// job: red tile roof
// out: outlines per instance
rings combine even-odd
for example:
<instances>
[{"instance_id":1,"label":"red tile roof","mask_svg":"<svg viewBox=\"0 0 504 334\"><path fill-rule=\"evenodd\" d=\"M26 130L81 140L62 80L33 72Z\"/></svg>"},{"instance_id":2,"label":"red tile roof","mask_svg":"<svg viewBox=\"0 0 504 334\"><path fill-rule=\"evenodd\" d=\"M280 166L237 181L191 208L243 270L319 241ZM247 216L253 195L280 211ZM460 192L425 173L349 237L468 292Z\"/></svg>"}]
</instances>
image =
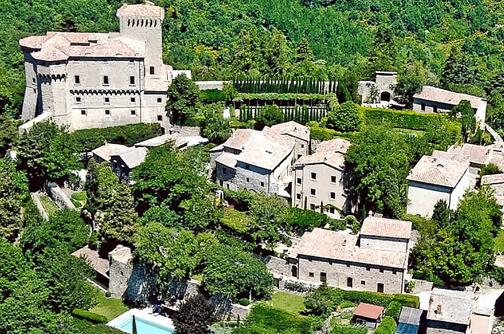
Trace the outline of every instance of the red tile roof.
<instances>
[{"instance_id":1,"label":"red tile roof","mask_svg":"<svg viewBox=\"0 0 504 334\"><path fill-rule=\"evenodd\" d=\"M384 307L365 303L360 303L353 313L354 316L362 317L370 319L378 320L384 311Z\"/></svg>"}]
</instances>

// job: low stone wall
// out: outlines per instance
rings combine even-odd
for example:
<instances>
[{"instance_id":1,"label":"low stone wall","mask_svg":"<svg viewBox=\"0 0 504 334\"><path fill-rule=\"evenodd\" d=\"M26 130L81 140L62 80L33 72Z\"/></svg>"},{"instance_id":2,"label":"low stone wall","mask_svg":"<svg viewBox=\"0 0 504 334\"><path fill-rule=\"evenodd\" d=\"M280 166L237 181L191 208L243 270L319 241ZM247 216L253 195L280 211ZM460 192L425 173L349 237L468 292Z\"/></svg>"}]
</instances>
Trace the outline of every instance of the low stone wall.
<instances>
[{"instance_id":1,"label":"low stone wall","mask_svg":"<svg viewBox=\"0 0 504 334\"><path fill-rule=\"evenodd\" d=\"M49 216L45 210L41 202L40 197L40 192L30 193L33 202L43 219L48 220L49 218Z\"/></svg>"},{"instance_id":2,"label":"low stone wall","mask_svg":"<svg viewBox=\"0 0 504 334\"><path fill-rule=\"evenodd\" d=\"M68 195L56 184L52 183L48 185L48 191L50 195L50 196L54 201L60 208L65 208L73 210L77 209L76 208L75 206Z\"/></svg>"}]
</instances>

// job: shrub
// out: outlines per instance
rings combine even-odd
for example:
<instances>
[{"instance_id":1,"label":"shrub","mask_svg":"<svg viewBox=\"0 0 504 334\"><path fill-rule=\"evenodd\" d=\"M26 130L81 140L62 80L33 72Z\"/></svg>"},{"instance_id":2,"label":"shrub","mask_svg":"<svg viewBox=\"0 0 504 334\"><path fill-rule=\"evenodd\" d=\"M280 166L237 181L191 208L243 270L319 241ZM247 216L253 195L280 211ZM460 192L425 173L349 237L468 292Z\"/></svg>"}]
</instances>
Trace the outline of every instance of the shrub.
<instances>
[{"instance_id":1,"label":"shrub","mask_svg":"<svg viewBox=\"0 0 504 334\"><path fill-rule=\"evenodd\" d=\"M490 163L483 166L480 171L480 175L481 177L487 175L499 174L502 173L502 172L499 167L495 164L494 163Z\"/></svg>"},{"instance_id":2,"label":"shrub","mask_svg":"<svg viewBox=\"0 0 504 334\"><path fill-rule=\"evenodd\" d=\"M386 307L389 303L393 301L397 301L401 306L406 306L414 308L418 308L419 304L419 297L411 295L403 294L385 294L376 292L362 291L354 291L340 290L341 295L342 299L344 299L358 303L359 302L363 302L371 304L380 305Z\"/></svg>"},{"instance_id":3,"label":"shrub","mask_svg":"<svg viewBox=\"0 0 504 334\"><path fill-rule=\"evenodd\" d=\"M238 303L243 306L247 306L251 304L250 300L247 298L243 298L239 299Z\"/></svg>"},{"instance_id":4,"label":"shrub","mask_svg":"<svg viewBox=\"0 0 504 334\"><path fill-rule=\"evenodd\" d=\"M75 317L80 319L87 320L94 323L99 324L107 323L108 322L107 318L101 315L85 310L80 309L76 309L72 311L72 313Z\"/></svg>"},{"instance_id":5,"label":"shrub","mask_svg":"<svg viewBox=\"0 0 504 334\"><path fill-rule=\"evenodd\" d=\"M221 90L217 89L211 89L209 90L201 90L199 94L201 102L206 103L213 103L226 101L227 99L225 92Z\"/></svg>"},{"instance_id":6,"label":"shrub","mask_svg":"<svg viewBox=\"0 0 504 334\"><path fill-rule=\"evenodd\" d=\"M297 292L307 292L312 290L312 288L308 285L301 282L291 281L286 281L284 285L284 288L287 290Z\"/></svg>"},{"instance_id":7,"label":"shrub","mask_svg":"<svg viewBox=\"0 0 504 334\"><path fill-rule=\"evenodd\" d=\"M350 301L344 300L339 304L339 307L342 309L354 307L356 306L356 304Z\"/></svg>"},{"instance_id":8,"label":"shrub","mask_svg":"<svg viewBox=\"0 0 504 334\"><path fill-rule=\"evenodd\" d=\"M316 227L322 227L331 220L329 218L327 215L317 212L309 210L305 210L297 208L289 208L289 209L285 218L286 223L292 227L295 231L299 232L303 232L307 230L311 230Z\"/></svg>"},{"instance_id":9,"label":"shrub","mask_svg":"<svg viewBox=\"0 0 504 334\"><path fill-rule=\"evenodd\" d=\"M76 192L72 193L71 198L77 201L86 201L87 199L87 195L85 191L79 191L81 192Z\"/></svg>"},{"instance_id":10,"label":"shrub","mask_svg":"<svg viewBox=\"0 0 504 334\"><path fill-rule=\"evenodd\" d=\"M360 126L361 121L359 117L358 105L350 101L349 101L342 104L337 110L333 111L328 114L327 127L340 131L346 132L351 131L358 131Z\"/></svg>"},{"instance_id":11,"label":"shrub","mask_svg":"<svg viewBox=\"0 0 504 334\"><path fill-rule=\"evenodd\" d=\"M330 334L367 334L368 330L367 327L363 326L354 326L350 325L336 324L331 331Z\"/></svg>"},{"instance_id":12,"label":"shrub","mask_svg":"<svg viewBox=\"0 0 504 334\"><path fill-rule=\"evenodd\" d=\"M161 135L163 131L158 123L138 123L136 124L104 128L86 129L78 130L70 134L71 138L76 141L77 145L82 152L90 151L104 144L105 142L130 146L142 141Z\"/></svg>"},{"instance_id":13,"label":"shrub","mask_svg":"<svg viewBox=\"0 0 504 334\"><path fill-rule=\"evenodd\" d=\"M412 111L399 111L387 109L373 108L361 107L367 125L381 125L384 123L389 123L392 127L426 131L427 130L440 119L446 119L446 116L438 114L429 114L419 113Z\"/></svg>"},{"instance_id":14,"label":"shrub","mask_svg":"<svg viewBox=\"0 0 504 334\"><path fill-rule=\"evenodd\" d=\"M394 334L396 330L397 326L397 325L395 321L392 317L386 315L376 329L375 334Z\"/></svg>"},{"instance_id":15,"label":"shrub","mask_svg":"<svg viewBox=\"0 0 504 334\"><path fill-rule=\"evenodd\" d=\"M402 307L400 303L396 301L393 301L389 303L386 309L385 315L391 317L395 320L397 321L399 318L401 310Z\"/></svg>"}]
</instances>

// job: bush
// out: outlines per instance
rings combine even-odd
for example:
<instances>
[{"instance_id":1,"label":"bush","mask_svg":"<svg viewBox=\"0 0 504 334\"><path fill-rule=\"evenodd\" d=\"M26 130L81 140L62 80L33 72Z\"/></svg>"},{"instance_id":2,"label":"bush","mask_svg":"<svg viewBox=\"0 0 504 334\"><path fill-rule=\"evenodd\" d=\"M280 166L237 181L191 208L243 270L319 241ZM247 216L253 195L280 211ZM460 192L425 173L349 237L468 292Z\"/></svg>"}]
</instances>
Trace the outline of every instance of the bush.
<instances>
[{"instance_id":1,"label":"bush","mask_svg":"<svg viewBox=\"0 0 504 334\"><path fill-rule=\"evenodd\" d=\"M85 310L80 309L76 309L72 311L73 316L77 318L89 321L97 324L101 324L106 323L108 322L107 318L101 315Z\"/></svg>"},{"instance_id":2,"label":"bush","mask_svg":"<svg viewBox=\"0 0 504 334\"><path fill-rule=\"evenodd\" d=\"M201 102L206 103L210 103L223 102L227 100L227 98L225 92L221 90L217 89L212 89L208 90L201 90L199 94Z\"/></svg>"},{"instance_id":3,"label":"bush","mask_svg":"<svg viewBox=\"0 0 504 334\"><path fill-rule=\"evenodd\" d=\"M158 123L139 123L135 124L105 128L87 129L78 130L70 134L71 139L75 140L81 152L88 152L104 144L105 142L130 146L142 141L161 135L164 132Z\"/></svg>"},{"instance_id":4,"label":"bush","mask_svg":"<svg viewBox=\"0 0 504 334\"><path fill-rule=\"evenodd\" d=\"M289 208L289 209L285 218L286 223L290 226L296 231L301 233L308 230L311 230L316 227L323 227L327 223L329 223L330 219L327 215L317 212L309 210L305 210L297 208Z\"/></svg>"},{"instance_id":5,"label":"bush","mask_svg":"<svg viewBox=\"0 0 504 334\"><path fill-rule=\"evenodd\" d=\"M360 126L361 121L359 118L359 114L358 105L350 101L347 101L340 106L337 110L333 111L328 114L327 127L340 131L346 132L351 131L358 131Z\"/></svg>"},{"instance_id":6,"label":"bush","mask_svg":"<svg viewBox=\"0 0 504 334\"><path fill-rule=\"evenodd\" d=\"M397 326L397 325L395 321L392 317L386 315L376 329L375 334L394 334L396 330Z\"/></svg>"},{"instance_id":7,"label":"bush","mask_svg":"<svg viewBox=\"0 0 504 334\"><path fill-rule=\"evenodd\" d=\"M389 303L386 309L385 315L391 317L395 320L398 321L402 307L400 303L396 301L393 301Z\"/></svg>"},{"instance_id":8,"label":"bush","mask_svg":"<svg viewBox=\"0 0 504 334\"><path fill-rule=\"evenodd\" d=\"M502 172L499 167L495 164L494 163L490 163L483 166L480 171L480 176L482 177L486 175L491 175L498 174L502 173Z\"/></svg>"},{"instance_id":9,"label":"bush","mask_svg":"<svg viewBox=\"0 0 504 334\"><path fill-rule=\"evenodd\" d=\"M380 305L385 307L389 305L390 302L394 301L398 302L402 306L406 306L414 308L419 308L419 297L411 295L403 294L385 294L376 292L360 291L354 291L340 290L341 295L342 299L352 301L356 303L363 302L376 305Z\"/></svg>"},{"instance_id":10,"label":"bush","mask_svg":"<svg viewBox=\"0 0 504 334\"><path fill-rule=\"evenodd\" d=\"M250 300L247 298L243 298L239 299L238 303L243 306L247 306L251 304Z\"/></svg>"},{"instance_id":11,"label":"bush","mask_svg":"<svg viewBox=\"0 0 504 334\"><path fill-rule=\"evenodd\" d=\"M363 326L354 326L350 325L336 324L331 331L330 334L367 334L368 330L367 327Z\"/></svg>"},{"instance_id":12,"label":"bush","mask_svg":"<svg viewBox=\"0 0 504 334\"><path fill-rule=\"evenodd\" d=\"M87 199L87 195L85 191L79 191L81 192L76 192L72 193L71 198L77 201L86 201Z\"/></svg>"},{"instance_id":13,"label":"bush","mask_svg":"<svg viewBox=\"0 0 504 334\"><path fill-rule=\"evenodd\" d=\"M446 116L438 114L429 114L419 113L412 111L400 111L385 109L361 107L365 120L366 125L381 125L384 123L389 123L392 127L425 131L435 124L441 119L446 119Z\"/></svg>"},{"instance_id":14,"label":"bush","mask_svg":"<svg viewBox=\"0 0 504 334\"><path fill-rule=\"evenodd\" d=\"M287 290L297 292L308 292L312 290L312 288L308 285L301 282L291 281L286 281L284 287Z\"/></svg>"}]
</instances>

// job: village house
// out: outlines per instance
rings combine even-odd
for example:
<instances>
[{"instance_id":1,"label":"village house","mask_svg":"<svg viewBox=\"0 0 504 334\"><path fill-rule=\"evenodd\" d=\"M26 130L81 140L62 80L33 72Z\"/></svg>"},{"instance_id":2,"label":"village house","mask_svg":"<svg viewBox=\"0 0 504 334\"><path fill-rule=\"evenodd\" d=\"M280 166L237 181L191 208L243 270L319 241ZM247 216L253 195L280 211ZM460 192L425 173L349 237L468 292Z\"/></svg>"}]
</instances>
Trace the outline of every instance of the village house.
<instances>
[{"instance_id":1,"label":"village house","mask_svg":"<svg viewBox=\"0 0 504 334\"><path fill-rule=\"evenodd\" d=\"M290 200L290 187L292 179L292 165L295 160L296 155L302 155L309 150L309 131L306 127L294 122L289 122L288 126L281 124L260 131L249 129L237 129L226 142L210 150L211 162L211 167L215 169L215 176L217 183L226 188L234 190L242 188L254 191L275 194Z\"/></svg>"},{"instance_id":2,"label":"village house","mask_svg":"<svg viewBox=\"0 0 504 334\"><path fill-rule=\"evenodd\" d=\"M365 303L359 303L359 304L353 313L352 319L352 323L359 325L363 325L369 328L374 329L378 326L382 319L384 314L385 308L381 306Z\"/></svg>"},{"instance_id":3,"label":"village house","mask_svg":"<svg viewBox=\"0 0 504 334\"><path fill-rule=\"evenodd\" d=\"M399 317L397 329L395 334L418 334L420 327L422 321L424 317L424 310L408 307L403 306L401 310L400 317Z\"/></svg>"},{"instance_id":4,"label":"village house","mask_svg":"<svg viewBox=\"0 0 504 334\"><path fill-rule=\"evenodd\" d=\"M474 187L476 179L469 174L469 162L465 158L461 159L457 159L447 156L440 156L447 153L438 151L431 156L423 156L411 171L407 179L409 184L408 189L408 200L407 213L427 217L431 216L435 205L438 201L443 200L447 203L450 209L455 210L458 204L466 190Z\"/></svg>"},{"instance_id":5,"label":"village house","mask_svg":"<svg viewBox=\"0 0 504 334\"><path fill-rule=\"evenodd\" d=\"M412 227L411 222L388 219L384 220L374 217L367 217L363 223L361 235L354 235L346 231L334 231L318 228L306 233L287 250L287 260L271 257L267 265L280 287L293 282L314 286L325 283L331 286L344 289L390 293L402 293L404 289L404 284L407 268L410 236Z\"/></svg>"},{"instance_id":6,"label":"village house","mask_svg":"<svg viewBox=\"0 0 504 334\"><path fill-rule=\"evenodd\" d=\"M480 126L484 126L486 115L487 101L482 98L466 94L458 93L431 86L423 86L421 92L417 93L413 96L413 110L418 112L429 113L448 113L463 100L469 101L473 110L474 110L476 119Z\"/></svg>"},{"instance_id":7,"label":"village house","mask_svg":"<svg viewBox=\"0 0 504 334\"><path fill-rule=\"evenodd\" d=\"M377 71L375 74L375 81L359 81L358 86L358 93L362 98L361 104L375 106L388 107L395 102L393 100L395 97L394 89L397 84L397 72Z\"/></svg>"},{"instance_id":8,"label":"village house","mask_svg":"<svg viewBox=\"0 0 504 334\"><path fill-rule=\"evenodd\" d=\"M132 147L127 150L116 155L112 155L110 162L112 168L121 181L125 183L131 183L130 174L133 169L137 167L144 162L148 152L148 149L144 147Z\"/></svg>"},{"instance_id":9,"label":"village house","mask_svg":"<svg viewBox=\"0 0 504 334\"><path fill-rule=\"evenodd\" d=\"M162 24L165 14L163 9L147 1L145 4L129 5L125 4L117 10L120 32L100 33L51 32L41 36L32 36L21 39L19 43L24 54L26 79L26 86L21 118L28 122L21 126L21 130L29 129L35 122L49 119L71 131L79 129L115 126L142 122L168 124L165 108L168 88L173 78L182 73L190 77L190 71L174 71L171 66L162 63Z\"/></svg>"},{"instance_id":10,"label":"village house","mask_svg":"<svg viewBox=\"0 0 504 334\"><path fill-rule=\"evenodd\" d=\"M130 149L129 148L129 147L123 145L117 144L113 144L105 143L105 144L95 149L91 152L93 158L96 162L101 163L105 162L110 163L111 157L111 156L116 155L118 155Z\"/></svg>"},{"instance_id":11,"label":"village house","mask_svg":"<svg viewBox=\"0 0 504 334\"><path fill-rule=\"evenodd\" d=\"M292 202L291 206L325 213L332 218L341 218L342 214L348 211L348 203L345 191L344 168L344 155L350 146L350 142L343 139L332 139L334 140L325 141L318 145L315 152L310 155L306 155L297 160L293 167Z\"/></svg>"},{"instance_id":12,"label":"village house","mask_svg":"<svg viewBox=\"0 0 504 334\"><path fill-rule=\"evenodd\" d=\"M476 295L471 291L461 291L441 289L435 288L432 292L430 298L426 324L427 328L426 334L463 334L467 333L471 319L471 315L476 304Z\"/></svg>"}]
</instances>

